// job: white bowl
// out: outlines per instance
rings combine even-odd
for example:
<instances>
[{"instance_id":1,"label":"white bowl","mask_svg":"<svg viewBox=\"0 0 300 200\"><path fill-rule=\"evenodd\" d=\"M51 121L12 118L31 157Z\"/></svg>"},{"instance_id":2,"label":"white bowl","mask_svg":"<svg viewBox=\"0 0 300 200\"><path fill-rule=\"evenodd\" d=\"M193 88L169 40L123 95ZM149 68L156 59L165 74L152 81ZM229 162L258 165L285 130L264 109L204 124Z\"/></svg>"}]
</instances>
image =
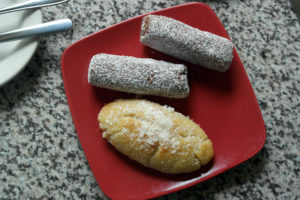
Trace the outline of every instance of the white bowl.
<instances>
[{"instance_id":1,"label":"white bowl","mask_svg":"<svg viewBox=\"0 0 300 200\"><path fill-rule=\"evenodd\" d=\"M6 83L16 76L27 64L33 55L38 45L38 41L36 38L28 39L14 41L0 42L0 87ZM20 28L42 23L42 14L40 9L36 9L34 10L27 10L14 12L0 15L0 33ZM2 7L18 2L17 0L0 0L0 7Z\"/></svg>"}]
</instances>

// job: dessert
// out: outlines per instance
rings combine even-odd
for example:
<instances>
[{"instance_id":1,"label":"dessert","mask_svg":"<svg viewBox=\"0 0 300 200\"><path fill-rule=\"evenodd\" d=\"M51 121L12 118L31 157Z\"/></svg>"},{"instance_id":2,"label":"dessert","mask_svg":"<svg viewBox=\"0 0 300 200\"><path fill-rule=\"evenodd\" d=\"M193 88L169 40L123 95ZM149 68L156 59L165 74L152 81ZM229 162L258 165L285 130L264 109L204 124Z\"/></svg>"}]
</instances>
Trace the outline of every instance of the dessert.
<instances>
[{"instance_id":1,"label":"dessert","mask_svg":"<svg viewBox=\"0 0 300 200\"><path fill-rule=\"evenodd\" d=\"M146 58L139 58L128 56L121 56L101 53L94 56L91 60L88 73L88 82L92 85L109 89L125 92L146 95L153 95L174 98L183 98L189 96L189 90L187 74L187 70L185 66L181 64L177 64Z\"/></svg>"},{"instance_id":2,"label":"dessert","mask_svg":"<svg viewBox=\"0 0 300 200\"><path fill-rule=\"evenodd\" d=\"M148 15L143 18L141 29L141 33L140 40L142 44L161 52L169 55L197 65L200 65L206 68L222 72L226 71L229 68L233 58L233 45L231 41L223 37L204 31L192 27L174 19L163 16L155 15Z\"/></svg>"},{"instance_id":3,"label":"dessert","mask_svg":"<svg viewBox=\"0 0 300 200\"><path fill-rule=\"evenodd\" d=\"M103 107L98 115L98 119L102 132L102 136L108 140L115 148L132 159L135 160L143 165L169 174L188 173L199 169L203 165L207 164L212 158L214 153L212 143L208 138L204 131L198 125L188 118L177 112L171 107L164 106L145 100L136 100L118 100L108 104Z\"/></svg>"}]
</instances>

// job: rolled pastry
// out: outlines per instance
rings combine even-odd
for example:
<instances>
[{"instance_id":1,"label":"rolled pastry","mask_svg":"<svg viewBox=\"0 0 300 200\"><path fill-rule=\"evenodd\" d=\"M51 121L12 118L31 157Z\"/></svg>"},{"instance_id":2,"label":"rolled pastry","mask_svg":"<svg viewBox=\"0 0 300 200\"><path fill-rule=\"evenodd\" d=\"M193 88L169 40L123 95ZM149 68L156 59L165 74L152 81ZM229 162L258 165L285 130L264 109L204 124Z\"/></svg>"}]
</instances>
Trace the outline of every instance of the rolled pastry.
<instances>
[{"instance_id":1,"label":"rolled pastry","mask_svg":"<svg viewBox=\"0 0 300 200\"><path fill-rule=\"evenodd\" d=\"M208 138L204 131L195 123L188 118L177 112L173 108L161 105L144 100L118 100L104 106L99 113L98 118L102 132L102 136L108 140L115 148L132 159L146 166L168 174L188 173L199 169L206 164L212 159L214 153L212 143Z\"/></svg>"},{"instance_id":2,"label":"rolled pastry","mask_svg":"<svg viewBox=\"0 0 300 200\"><path fill-rule=\"evenodd\" d=\"M187 70L185 66L181 64L174 64L163 61L161 61L145 58L138 58L127 56L120 56L101 53L94 56L91 60L88 73L88 82L92 85L109 89L131 93L147 95L153 95L174 98L183 98L189 96L189 89L187 75Z\"/></svg>"},{"instance_id":3,"label":"rolled pastry","mask_svg":"<svg viewBox=\"0 0 300 200\"><path fill-rule=\"evenodd\" d=\"M156 50L191 63L199 65L214 70L222 72L226 71L229 68L233 58L233 45L231 41L227 39L205 31L201 31L179 21L164 16L152 15L148 15L143 18L141 29L141 33L140 40L142 44Z\"/></svg>"}]
</instances>

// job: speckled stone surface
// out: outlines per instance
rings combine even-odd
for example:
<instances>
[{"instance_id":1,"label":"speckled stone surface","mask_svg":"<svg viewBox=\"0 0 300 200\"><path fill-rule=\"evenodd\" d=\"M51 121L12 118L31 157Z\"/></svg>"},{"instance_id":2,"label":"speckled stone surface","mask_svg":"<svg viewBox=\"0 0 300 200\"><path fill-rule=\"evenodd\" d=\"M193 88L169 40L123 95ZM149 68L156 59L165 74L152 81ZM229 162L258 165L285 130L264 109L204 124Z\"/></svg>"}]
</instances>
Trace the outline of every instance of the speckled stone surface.
<instances>
[{"instance_id":1,"label":"speckled stone surface","mask_svg":"<svg viewBox=\"0 0 300 200\"><path fill-rule=\"evenodd\" d=\"M24 71L19 74L14 80L0 88L0 199L106 199L94 178L79 142L69 111L62 80L60 66L60 58L65 48L79 39L113 24L140 14L188 2L183 0L168 1L156 0L133 0L127 1L115 0L111 1L95 0L87 1L73 0L67 4L42 9L45 21L68 17L74 21L74 27L72 31L41 38L38 50ZM295 14L291 11L289 1L283 0L278 1L268 0L240 1L232 0L216 1L203 1L210 5L220 19L233 41L250 79L257 97L265 123L267 134L266 144L259 154L242 164L210 180L192 187L160 198L161 199L289 199L299 199L300 170L300 26Z\"/></svg>"}]
</instances>

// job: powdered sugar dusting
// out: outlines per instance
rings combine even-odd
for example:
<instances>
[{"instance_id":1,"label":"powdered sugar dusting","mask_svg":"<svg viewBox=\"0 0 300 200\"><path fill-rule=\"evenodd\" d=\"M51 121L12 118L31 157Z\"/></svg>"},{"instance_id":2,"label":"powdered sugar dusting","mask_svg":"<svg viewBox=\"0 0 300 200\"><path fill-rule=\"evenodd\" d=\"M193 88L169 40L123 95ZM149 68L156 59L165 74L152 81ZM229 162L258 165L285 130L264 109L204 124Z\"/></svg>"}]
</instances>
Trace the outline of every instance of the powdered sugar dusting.
<instances>
[{"instance_id":1,"label":"powdered sugar dusting","mask_svg":"<svg viewBox=\"0 0 300 200\"><path fill-rule=\"evenodd\" d=\"M163 111L155 109L151 106L147 105L143 105L143 101L139 106L141 106L145 114L145 120L141 120L141 125L139 129L139 135L143 137L145 133L148 137L147 138L147 142L151 144L153 144L158 141L165 141L169 139L170 135L170 131L172 127L173 123L173 122Z\"/></svg>"},{"instance_id":2,"label":"powdered sugar dusting","mask_svg":"<svg viewBox=\"0 0 300 200\"><path fill-rule=\"evenodd\" d=\"M180 59L211 69L219 71L226 71L229 67L233 58L233 45L230 40L205 31L201 31L179 21L167 17L155 15L148 15L143 18L141 29L141 35L140 39L143 44L157 50Z\"/></svg>"},{"instance_id":3,"label":"powdered sugar dusting","mask_svg":"<svg viewBox=\"0 0 300 200\"><path fill-rule=\"evenodd\" d=\"M154 146L159 144L164 147L170 149L170 153L176 153L176 150L179 146L178 137L179 137L176 130L173 129L174 125L173 121L169 115L170 115L174 112L174 108L166 106L161 107L164 109L158 109L152 104L145 101L139 101L133 111L131 106L131 108L125 108L125 113L127 109L132 109L128 112L132 112L139 111L143 111L143 118L139 118L138 122L137 135L136 141L142 144L144 143L147 146ZM141 144L141 148L145 148L143 147Z\"/></svg>"}]
</instances>

